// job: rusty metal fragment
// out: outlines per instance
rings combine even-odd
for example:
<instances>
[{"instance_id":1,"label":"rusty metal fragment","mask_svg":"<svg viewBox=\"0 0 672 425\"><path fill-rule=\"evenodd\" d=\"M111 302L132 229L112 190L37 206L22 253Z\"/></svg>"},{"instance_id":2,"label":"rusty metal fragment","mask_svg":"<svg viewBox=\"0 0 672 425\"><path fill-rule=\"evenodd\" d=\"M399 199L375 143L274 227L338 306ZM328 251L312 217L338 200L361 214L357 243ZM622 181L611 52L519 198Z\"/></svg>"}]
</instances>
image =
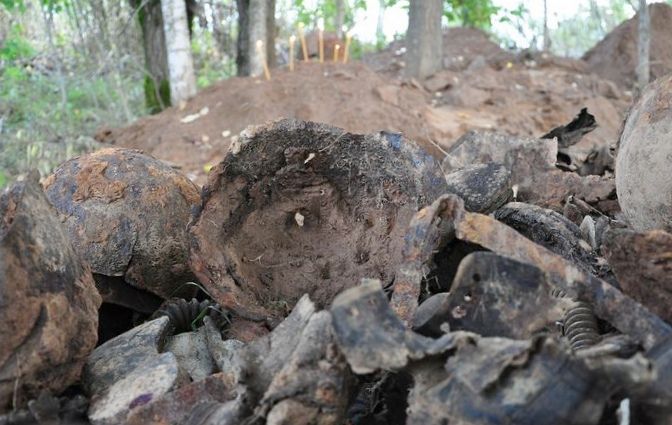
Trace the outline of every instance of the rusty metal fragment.
<instances>
[{"instance_id":1,"label":"rusty metal fragment","mask_svg":"<svg viewBox=\"0 0 672 425\"><path fill-rule=\"evenodd\" d=\"M423 208L412 218L405 236L401 262L397 270L391 302L394 311L406 325L410 325L419 300L423 278L430 273L430 265L436 253L442 250L454 237L454 217L464 214L464 203L458 196L443 196L433 203Z\"/></svg>"},{"instance_id":2,"label":"rusty metal fragment","mask_svg":"<svg viewBox=\"0 0 672 425\"><path fill-rule=\"evenodd\" d=\"M334 320L333 324L340 348L343 352L352 370L358 374L366 374L381 369L399 369L406 366L410 358L420 356L429 347L431 340L409 331L394 313L382 290L380 282L375 280L365 280L358 286L342 293L333 302L331 309Z\"/></svg>"},{"instance_id":3,"label":"rusty metal fragment","mask_svg":"<svg viewBox=\"0 0 672 425\"><path fill-rule=\"evenodd\" d=\"M30 174L27 179L18 182L0 196L0 324L0 413L11 404L16 408L24 406L29 398L35 398L44 390L59 393L77 380L85 360L95 345L97 337L98 309L102 300L95 288L90 268L79 258L68 237L67 232L43 193L36 174Z\"/></svg>"},{"instance_id":4,"label":"rusty metal fragment","mask_svg":"<svg viewBox=\"0 0 672 425\"><path fill-rule=\"evenodd\" d=\"M352 134L330 126L293 120L282 120L266 125L247 129L224 160L213 170L204 189L203 208L191 230L192 238L191 265L202 284L219 304L247 318L284 317L305 292L320 306L328 305L336 294L365 277L376 277L389 285L395 278L395 265L400 262L402 237L411 218L420 206L430 202L446 190L445 180L436 162L413 143L396 134L382 132L369 135Z\"/></svg>"},{"instance_id":5,"label":"rusty metal fragment","mask_svg":"<svg viewBox=\"0 0 672 425\"><path fill-rule=\"evenodd\" d=\"M507 202L511 196L511 173L504 165L495 163L469 165L445 175L448 186L448 192L458 195L465 203L466 210L471 212L490 213Z\"/></svg>"},{"instance_id":6,"label":"rusty metal fragment","mask_svg":"<svg viewBox=\"0 0 672 425\"><path fill-rule=\"evenodd\" d=\"M593 306L598 317L608 322L618 329L649 348L662 338L672 333L672 328L661 319L637 302L606 282L593 276L559 256L532 242L509 227L488 216L467 212L460 221L456 223L456 233L457 237L480 245L497 253L538 267L546 272L555 287L564 291L572 298L589 302Z\"/></svg>"},{"instance_id":7,"label":"rusty metal fragment","mask_svg":"<svg viewBox=\"0 0 672 425\"><path fill-rule=\"evenodd\" d=\"M431 231L436 237L430 240L431 247L422 246L420 237L415 252L433 252L432 248L446 243L441 236L449 240L454 237L461 240L478 245L506 257L535 266L544 271L554 287L565 292L568 297L588 302L593 305L597 316L649 348L662 338L672 333L672 328L657 316L653 314L644 307L606 282L591 275L572 263L531 241L513 229L489 216L464 211L458 198L453 195L447 195L438 199L431 205L418 212L417 219L429 224L439 222L444 229L455 229L451 232L438 233L427 226L411 226L407 238L410 242L416 235L423 236ZM420 279L409 280L401 286L399 296L394 292L392 300L403 297L407 301L401 304L404 308L395 307L402 317L412 317L416 307L408 294L420 294ZM422 276L423 270L418 268L409 270L408 275Z\"/></svg>"},{"instance_id":8,"label":"rusty metal fragment","mask_svg":"<svg viewBox=\"0 0 672 425\"><path fill-rule=\"evenodd\" d=\"M519 341L502 338L474 338L458 346L455 354L449 357L443 370L435 367L428 369L426 364L417 364L414 376L415 385L410 396L408 424L428 424L493 425L505 423L521 425L598 424L607 401L615 392L630 393L652 380L649 362L639 355L626 359L610 358L587 359L574 356L568 348L551 339L538 337L530 340Z\"/></svg>"},{"instance_id":9,"label":"rusty metal fragment","mask_svg":"<svg viewBox=\"0 0 672 425\"><path fill-rule=\"evenodd\" d=\"M494 213L494 217L517 231L532 241L547 248L551 251L580 266L588 272L596 273L597 257L589 243L583 239L579 227L557 212L537 206L519 202L512 202L499 209Z\"/></svg>"},{"instance_id":10,"label":"rusty metal fragment","mask_svg":"<svg viewBox=\"0 0 672 425\"><path fill-rule=\"evenodd\" d=\"M629 295L668 322L672 322L672 235L662 230L656 230L640 233L634 231L622 229L615 229L606 233L602 249L605 256L616 276L623 292Z\"/></svg>"},{"instance_id":11,"label":"rusty metal fragment","mask_svg":"<svg viewBox=\"0 0 672 425\"><path fill-rule=\"evenodd\" d=\"M552 287L545 273L537 267L488 252L478 252L469 255L462 260L449 295L433 320L435 325L444 322L449 323L451 331L462 330L473 332L485 336L496 336L517 339L526 339L545 330L552 329L554 322L562 318L564 305L560 300L551 296ZM434 327L434 333L438 334L439 329Z\"/></svg>"},{"instance_id":12,"label":"rusty metal fragment","mask_svg":"<svg viewBox=\"0 0 672 425\"><path fill-rule=\"evenodd\" d=\"M184 287L184 283L195 280L188 267L188 246L187 227L192 215L192 210L200 205L199 189L185 177L164 163L135 150L116 148L107 148L62 163L44 182L44 188L49 200L62 216L73 244L90 264L95 274L110 277L122 277L126 283L164 298L192 292L194 287Z\"/></svg>"},{"instance_id":13,"label":"rusty metal fragment","mask_svg":"<svg viewBox=\"0 0 672 425\"><path fill-rule=\"evenodd\" d=\"M607 213L613 213L619 210L616 195L614 178L599 176L589 176L583 177L575 173L562 171L555 167L558 149L556 140L542 140L493 132L470 131L460 138L446 156L442 164L443 169L448 173L470 164L486 164L492 162L504 164L511 171L511 183L515 189L517 200L556 210L561 211L567 197L574 196L583 200Z\"/></svg>"}]
</instances>

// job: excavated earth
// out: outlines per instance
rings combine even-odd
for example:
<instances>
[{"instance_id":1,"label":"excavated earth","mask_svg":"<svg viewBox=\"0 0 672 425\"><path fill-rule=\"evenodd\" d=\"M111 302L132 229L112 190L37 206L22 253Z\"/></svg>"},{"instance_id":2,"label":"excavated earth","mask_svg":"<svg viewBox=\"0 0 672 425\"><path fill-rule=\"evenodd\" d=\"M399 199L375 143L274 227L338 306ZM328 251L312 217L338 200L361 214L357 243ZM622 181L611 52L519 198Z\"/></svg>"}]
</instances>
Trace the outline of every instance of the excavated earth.
<instances>
[{"instance_id":1,"label":"excavated earth","mask_svg":"<svg viewBox=\"0 0 672 425\"><path fill-rule=\"evenodd\" d=\"M597 118L598 127L568 153L581 161L595 148L615 146L631 96L626 88L592 73L586 62L540 54L514 55L498 47L482 31L451 28L444 39L444 69L424 81L403 79L403 43L397 41L384 51L347 64L300 62L293 73L284 68L273 69L271 81L255 78L230 78L203 90L185 104L139 120L126 128L101 130L96 137L101 142L140 149L179 168L199 185L205 184L208 170L222 160L232 141L246 127L281 118L291 118L325 123L362 134L383 130L400 132L440 159L460 136L472 129L495 130L515 135L539 137L555 127L567 123L584 107Z\"/></svg>"}]
</instances>

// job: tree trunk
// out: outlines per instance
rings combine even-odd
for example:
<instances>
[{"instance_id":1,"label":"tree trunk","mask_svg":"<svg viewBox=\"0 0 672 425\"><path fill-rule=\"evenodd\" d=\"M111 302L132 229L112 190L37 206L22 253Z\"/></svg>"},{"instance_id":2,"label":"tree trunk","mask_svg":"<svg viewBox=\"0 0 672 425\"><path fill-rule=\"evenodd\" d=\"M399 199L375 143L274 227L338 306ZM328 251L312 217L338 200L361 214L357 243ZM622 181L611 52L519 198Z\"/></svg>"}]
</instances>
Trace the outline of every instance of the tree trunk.
<instances>
[{"instance_id":1,"label":"tree trunk","mask_svg":"<svg viewBox=\"0 0 672 425\"><path fill-rule=\"evenodd\" d=\"M275 44L276 34L275 11L275 0L267 0L266 19L266 29L267 33L266 42L266 50L268 65L270 67L274 67L276 64L276 57Z\"/></svg>"},{"instance_id":2,"label":"tree trunk","mask_svg":"<svg viewBox=\"0 0 672 425\"><path fill-rule=\"evenodd\" d=\"M237 53L238 76L255 76L263 74L263 61L268 59L269 67L272 62L268 57L274 57L274 38L272 28L267 28L271 21L274 26L274 17L269 16L274 12L275 6L275 0L237 0L239 16L238 52ZM264 43L263 56L259 54L256 48L256 43L260 40ZM269 55L270 50L273 54Z\"/></svg>"},{"instance_id":3,"label":"tree trunk","mask_svg":"<svg viewBox=\"0 0 672 425\"><path fill-rule=\"evenodd\" d=\"M249 45L252 50L250 52L250 75L257 76L263 74L263 61L265 60L266 50L264 49L260 55L256 48L256 43L260 40L267 45L267 31L266 27L267 19L267 0L250 0L249 9Z\"/></svg>"},{"instance_id":4,"label":"tree trunk","mask_svg":"<svg viewBox=\"0 0 672 425\"><path fill-rule=\"evenodd\" d=\"M409 9L409 23L407 33L406 72L407 77L423 79L433 74L442 67L442 36L441 23L443 8L443 0L410 0Z\"/></svg>"},{"instance_id":5,"label":"tree trunk","mask_svg":"<svg viewBox=\"0 0 672 425\"><path fill-rule=\"evenodd\" d=\"M550 49L551 43L548 26L548 12L547 1L549 0L544 0L543 5L544 14L543 21L543 51L547 53Z\"/></svg>"},{"instance_id":6,"label":"tree trunk","mask_svg":"<svg viewBox=\"0 0 672 425\"><path fill-rule=\"evenodd\" d=\"M238 15L238 34L236 47L237 49L236 55L237 75L240 76L246 76L250 75L250 50L249 27L249 14L250 0L236 0Z\"/></svg>"},{"instance_id":7,"label":"tree trunk","mask_svg":"<svg viewBox=\"0 0 672 425\"><path fill-rule=\"evenodd\" d=\"M345 3L344 5L345 0L336 0L336 14L335 19L336 33L337 39L341 39L343 35L343 28L345 12Z\"/></svg>"},{"instance_id":8,"label":"tree trunk","mask_svg":"<svg viewBox=\"0 0 672 425\"><path fill-rule=\"evenodd\" d=\"M144 3L143 7L139 10L138 15L142 31L145 57L145 66L146 72L144 88L147 107L153 113L158 112L170 105L170 91L167 59L163 26L163 20L160 0L150 0L145 3L141 0L131 0L131 4L134 8L138 8Z\"/></svg>"},{"instance_id":9,"label":"tree trunk","mask_svg":"<svg viewBox=\"0 0 672 425\"><path fill-rule=\"evenodd\" d=\"M386 8L386 0L379 0L379 9L377 21L376 34L376 41L381 45L385 42L384 28L384 20Z\"/></svg>"},{"instance_id":10,"label":"tree trunk","mask_svg":"<svg viewBox=\"0 0 672 425\"><path fill-rule=\"evenodd\" d=\"M162 0L161 5L164 28L164 34L166 45L171 104L176 105L192 96L196 93L196 86L190 42L190 34L185 0Z\"/></svg>"},{"instance_id":11,"label":"tree trunk","mask_svg":"<svg viewBox=\"0 0 672 425\"><path fill-rule=\"evenodd\" d=\"M640 93L649 82L650 76L650 24L650 18L649 11L646 0L640 0L638 27L638 56L637 73L637 87Z\"/></svg>"}]
</instances>

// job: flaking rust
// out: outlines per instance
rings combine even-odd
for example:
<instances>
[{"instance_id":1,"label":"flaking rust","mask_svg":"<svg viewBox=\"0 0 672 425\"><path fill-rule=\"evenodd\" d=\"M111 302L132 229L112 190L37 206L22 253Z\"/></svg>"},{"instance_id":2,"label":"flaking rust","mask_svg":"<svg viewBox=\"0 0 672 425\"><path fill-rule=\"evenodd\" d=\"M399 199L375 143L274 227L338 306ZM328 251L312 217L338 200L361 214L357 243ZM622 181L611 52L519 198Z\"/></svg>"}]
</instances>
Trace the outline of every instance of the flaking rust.
<instances>
[{"instance_id":1,"label":"flaking rust","mask_svg":"<svg viewBox=\"0 0 672 425\"><path fill-rule=\"evenodd\" d=\"M263 126L250 128L241 135L236 148L211 172L209 181L204 188L203 207L192 229L191 266L200 281L219 304L249 318L284 317L305 292L320 306L328 305L335 295L366 277L375 277L388 284L395 280L395 267L400 261L402 240L408 224L418 207L434 200L446 190L446 184L437 163L413 143L396 134L383 132L369 135L356 135L326 125L290 120L283 120Z\"/></svg>"},{"instance_id":2,"label":"flaking rust","mask_svg":"<svg viewBox=\"0 0 672 425\"><path fill-rule=\"evenodd\" d=\"M95 288L90 269L79 257L69 241L66 231L46 199L39 184L37 174L31 174L26 180L18 182L0 197L0 324L0 412L13 400L16 407L23 406L28 398L36 398L43 389L59 392L77 380L86 357L95 345L97 339L98 309L101 299Z\"/></svg>"},{"instance_id":3,"label":"flaking rust","mask_svg":"<svg viewBox=\"0 0 672 425\"><path fill-rule=\"evenodd\" d=\"M44 188L49 200L62 216L70 237L76 247L91 265L94 273L105 278L113 277L123 279L126 283L164 298L188 293L183 283L195 280L188 267L188 249L187 226L200 203L198 189L187 178L160 161L135 150L116 148L107 148L68 161L60 165L44 182Z\"/></svg>"},{"instance_id":4,"label":"flaking rust","mask_svg":"<svg viewBox=\"0 0 672 425\"><path fill-rule=\"evenodd\" d=\"M503 256L535 266L547 273L553 286L564 291L573 298L589 302L593 305L596 315L641 343L644 347L649 348L672 333L672 329L668 324L641 305L606 282L593 276L561 257L527 239L513 229L489 216L465 212L461 206L461 201L453 195L445 195L440 198L417 214L407 234L407 243L413 247L406 258L420 258L426 262L428 254L454 237L460 240L476 244ZM422 262L416 261L405 274L415 278L400 281L401 285L395 286L392 302L396 311L408 324L417 305L417 296L421 291ZM428 234L434 235L427 239Z\"/></svg>"}]
</instances>

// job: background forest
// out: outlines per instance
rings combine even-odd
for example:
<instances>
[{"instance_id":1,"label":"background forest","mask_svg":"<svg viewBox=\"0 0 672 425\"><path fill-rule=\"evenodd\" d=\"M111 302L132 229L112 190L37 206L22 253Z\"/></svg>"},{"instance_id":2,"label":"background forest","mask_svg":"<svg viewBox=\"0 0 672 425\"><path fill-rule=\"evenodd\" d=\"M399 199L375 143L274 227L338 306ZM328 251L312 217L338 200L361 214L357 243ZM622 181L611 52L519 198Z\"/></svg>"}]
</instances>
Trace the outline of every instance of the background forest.
<instances>
[{"instance_id":1,"label":"background forest","mask_svg":"<svg viewBox=\"0 0 672 425\"><path fill-rule=\"evenodd\" d=\"M158 0L109 1L105 0L0 0L0 164L0 186L26 169L37 168L45 175L55 165L79 152L91 149L96 143L92 137L100 129L124 126L143 116L160 111L171 102L151 68L152 46L146 42L153 30L152 9L161 8ZM561 19L554 25L548 25L549 15L536 16L523 1L470 0L445 0L444 5L444 26L468 26L486 30L497 43L508 49L547 50L558 55L579 57L617 25L634 14L638 5L626 0L590 1L577 2L578 8L573 16ZM408 2L401 0L266 0L274 18L268 27L269 63L271 67L286 67L288 60L288 37L296 32L298 23L303 24L309 37L321 22L327 33L332 32L341 38L343 29L352 31L351 57L358 60L365 53L380 50L395 38L404 36L407 23L399 21L398 28L389 28L390 17L407 14ZM187 0L186 5L195 82L200 90L220 80L249 73L249 59L254 47L240 42L240 25L255 25L254 16L248 13L252 0ZM371 18L375 10L376 29L374 38L364 36L363 17Z\"/></svg>"}]
</instances>

